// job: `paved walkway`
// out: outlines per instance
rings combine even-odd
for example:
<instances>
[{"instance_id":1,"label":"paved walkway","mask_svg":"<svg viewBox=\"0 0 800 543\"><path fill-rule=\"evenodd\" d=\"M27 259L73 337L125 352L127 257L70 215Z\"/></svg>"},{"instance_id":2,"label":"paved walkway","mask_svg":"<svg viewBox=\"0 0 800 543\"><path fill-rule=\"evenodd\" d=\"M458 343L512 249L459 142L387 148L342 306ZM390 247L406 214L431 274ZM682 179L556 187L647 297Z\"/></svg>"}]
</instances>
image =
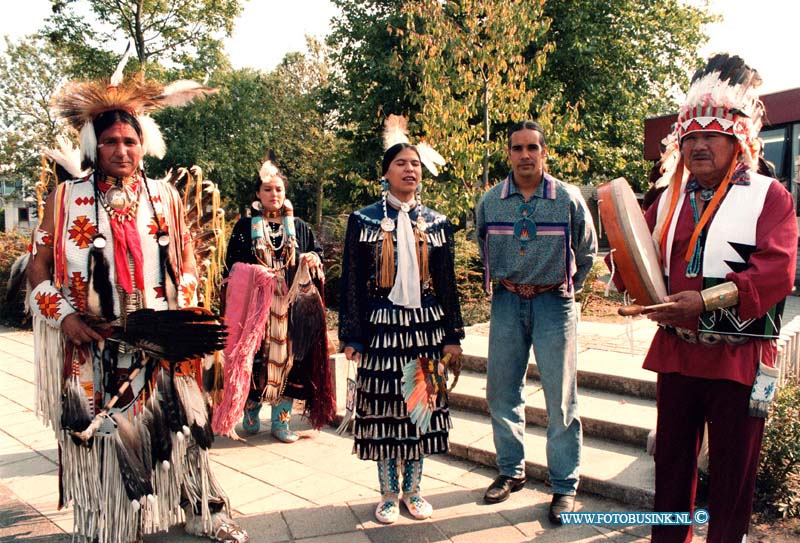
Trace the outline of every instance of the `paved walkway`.
<instances>
[{"instance_id":1,"label":"paved walkway","mask_svg":"<svg viewBox=\"0 0 800 543\"><path fill-rule=\"evenodd\" d=\"M405 511L396 525L384 526L374 522L373 510L379 495L375 463L360 461L351 454L352 441L328 429L317 433L301 423L292 425L301 431L302 439L293 445L278 443L265 431L244 443L218 438L210 454L215 472L229 495L237 519L249 531L252 543L283 542L328 543L456 542L461 543L495 541L510 543L534 540L543 543L566 542L605 542L628 543L647 541L649 530L643 525L616 530L605 527L579 526L552 527L546 519L551 492L544 485L529 483L504 504L484 505L481 495L497 473L492 469L444 456L426 458L422 491L436 509L432 520L414 521ZM57 511L57 447L51 430L45 428L33 415L33 339L29 332L0 328L0 467L0 542L57 543L70 541L72 510ZM619 351L623 324L581 323L581 340L595 348ZM585 494L579 494L578 509L585 511L629 511L631 507ZM190 542L203 540L186 535L179 525L168 532L145 537L146 542ZM648 341L653 329L644 321L637 321L633 347L639 351ZM793 298L787 308L788 318L800 313L800 300ZM696 540L701 542L702 528Z\"/></svg>"}]
</instances>

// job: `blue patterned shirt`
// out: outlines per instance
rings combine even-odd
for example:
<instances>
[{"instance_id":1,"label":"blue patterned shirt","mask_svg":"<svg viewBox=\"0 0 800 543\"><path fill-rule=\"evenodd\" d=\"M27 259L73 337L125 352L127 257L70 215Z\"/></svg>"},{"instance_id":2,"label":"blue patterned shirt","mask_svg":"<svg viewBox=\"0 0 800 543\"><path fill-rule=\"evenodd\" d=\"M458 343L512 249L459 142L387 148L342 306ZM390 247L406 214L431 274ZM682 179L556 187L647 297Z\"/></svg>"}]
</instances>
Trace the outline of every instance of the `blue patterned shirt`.
<instances>
[{"instance_id":1,"label":"blue patterned shirt","mask_svg":"<svg viewBox=\"0 0 800 543\"><path fill-rule=\"evenodd\" d=\"M561 295L569 296L580 290L591 269L597 249L597 237L590 213L578 189L545 173L533 196L526 202L515 184L512 172L503 182L494 186L483 195L477 207L477 229L480 254L484 264L486 290L490 293L490 281L504 279L520 284L546 285L561 283Z\"/></svg>"}]
</instances>

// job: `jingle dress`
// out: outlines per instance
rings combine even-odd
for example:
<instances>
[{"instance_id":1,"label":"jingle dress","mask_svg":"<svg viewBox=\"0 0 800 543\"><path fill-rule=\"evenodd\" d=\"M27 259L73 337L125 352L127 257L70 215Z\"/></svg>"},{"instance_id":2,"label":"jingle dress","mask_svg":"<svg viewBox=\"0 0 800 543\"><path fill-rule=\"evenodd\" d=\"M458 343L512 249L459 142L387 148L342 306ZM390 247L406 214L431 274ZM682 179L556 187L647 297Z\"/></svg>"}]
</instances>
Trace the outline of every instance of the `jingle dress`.
<instances>
[{"instance_id":1,"label":"jingle dress","mask_svg":"<svg viewBox=\"0 0 800 543\"><path fill-rule=\"evenodd\" d=\"M362 353L357 372L357 393L354 453L364 460L419 460L428 454L446 453L449 447L448 432L452 425L445 400L438 401L431 420L430 429L423 434L410 419L401 390L402 369L407 364L416 364L418 357L441 359L443 345L459 345L464 334L454 271L454 245L452 227L446 217L422 205L416 206L409 211L410 219L427 238L430 279L421 285L421 309L409 309L395 305L387 298L391 289L378 287L377 275L383 236L392 235L396 244L396 228L388 233L381 229L385 206L380 201L350 215L347 229L342 274L342 298L339 316L339 335L341 341ZM387 205L386 217L396 223L399 211Z\"/></svg>"}]
</instances>

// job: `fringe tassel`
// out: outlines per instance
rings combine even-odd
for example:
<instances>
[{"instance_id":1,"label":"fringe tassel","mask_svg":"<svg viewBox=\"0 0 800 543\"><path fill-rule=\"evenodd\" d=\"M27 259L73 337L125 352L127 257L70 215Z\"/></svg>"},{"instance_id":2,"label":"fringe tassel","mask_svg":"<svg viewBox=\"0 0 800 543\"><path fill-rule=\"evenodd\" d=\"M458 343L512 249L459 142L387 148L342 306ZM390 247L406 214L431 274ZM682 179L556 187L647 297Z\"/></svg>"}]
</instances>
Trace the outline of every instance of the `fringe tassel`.
<instances>
[{"instance_id":1,"label":"fringe tassel","mask_svg":"<svg viewBox=\"0 0 800 543\"><path fill-rule=\"evenodd\" d=\"M288 340L289 310L289 292L282 296L274 295L270 309L269 326L267 331L268 353L266 364L267 370L267 384L261 398L272 405L279 403L286 384L286 379L294 361Z\"/></svg>"},{"instance_id":2,"label":"fringe tassel","mask_svg":"<svg viewBox=\"0 0 800 543\"><path fill-rule=\"evenodd\" d=\"M376 243L376 269L380 270L378 281L379 288L391 288L394 286L395 264L395 252L394 248L393 237L390 232L384 232L383 239L380 248Z\"/></svg>"},{"instance_id":3,"label":"fringe tassel","mask_svg":"<svg viewBox=\"0 0 800 543\"><path fill-rule=\"evenodd\" d=\"M417 255L419 270L420 282L425 283L430 281L429 266L428 236L417 228L414 228L414 234L416 239Z\"/></svg>"},{"instance_id":4,"label":"fringe tassel","mask_svg":"<svg viewBox=\"0 0 800 543\"><path fill-rule=\"evenodd\" d=\"M46 426L53 428L57 436L57 430L60 426L62 404L61 396L63 377L62 357L65 348L60 330L49 326L46 321L34 312L32 320L35 350L34 363L34 381L37 385L34 389L34 403L36 416L40 418Z\"/></svg>"}]
</instances>

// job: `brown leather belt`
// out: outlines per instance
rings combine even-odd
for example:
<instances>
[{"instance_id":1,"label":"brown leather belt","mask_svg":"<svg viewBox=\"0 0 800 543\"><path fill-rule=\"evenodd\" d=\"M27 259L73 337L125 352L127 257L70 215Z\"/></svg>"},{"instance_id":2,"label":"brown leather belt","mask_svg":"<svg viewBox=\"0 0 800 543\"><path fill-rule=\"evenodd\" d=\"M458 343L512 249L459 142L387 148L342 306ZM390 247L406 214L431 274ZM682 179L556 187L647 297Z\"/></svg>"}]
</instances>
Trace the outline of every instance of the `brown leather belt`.
<instances>
[{"instance_id":1,"label":"brown leather belt","mask_svg":"<svg viewBox=\"0 0 800 543\"><path fill-rule=\"evenodd\" d=\"M560 283L545 285L523 284L510 282L510 281L504 279L500 280L500 284L509 291L514 293L518 296L523 299L529 300L542 293L550 291L559 287L564 283Z\"/></svg>"}]
</instances>

